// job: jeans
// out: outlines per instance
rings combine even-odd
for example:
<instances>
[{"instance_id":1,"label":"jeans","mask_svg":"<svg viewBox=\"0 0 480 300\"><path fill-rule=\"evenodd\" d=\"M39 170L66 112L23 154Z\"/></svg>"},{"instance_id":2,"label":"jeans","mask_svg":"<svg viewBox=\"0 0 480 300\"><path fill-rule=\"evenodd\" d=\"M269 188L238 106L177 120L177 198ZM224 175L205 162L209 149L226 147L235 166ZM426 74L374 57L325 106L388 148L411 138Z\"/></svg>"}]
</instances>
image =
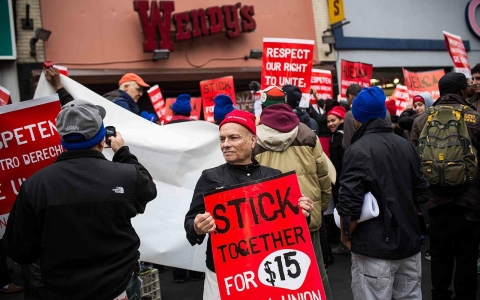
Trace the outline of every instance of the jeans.
<instances>
[{"instance_id":1,"label":"jeans","mask_svg":"<svg viewBox=\"0 0 480 300\"><path fill-rule=\"evenodd\" d=\"M430 236L431 270L432 276L432 299L437 300L450 299L453 292L449 290L453 276L455 295L455 299L462 300L472 300L476 299L477 289L477 268L478 248L480 240L480 223L467 220L465 216L465 209L455 205L446 205L429 210L431 223ZM454 267L455 262L455 274L453 273Z\"/></svg>"},{"instance_id":2,"label":"jeans","mask_svg":"<svg viewBox=\"0 0 480 300\"><path fill-rule=\"evenodd\" d=\"M127 296L129 300L141 300L141 282L138 276L136 275L132 275L129 283L126 290Z\"/></svg>"},{"instance_id":3,"label":"jeans","mask_svg":"<svg viewBox=\"0 0 480 300\"><path fill-rule=\"evenodd\" d=\"M368 300L403 299L422 300L421 283L421 253L412 256L401 260L389 260L373 258L356 254L352 252L352 270L352 292L355 300Z\"/></svg>"}]
</instances>

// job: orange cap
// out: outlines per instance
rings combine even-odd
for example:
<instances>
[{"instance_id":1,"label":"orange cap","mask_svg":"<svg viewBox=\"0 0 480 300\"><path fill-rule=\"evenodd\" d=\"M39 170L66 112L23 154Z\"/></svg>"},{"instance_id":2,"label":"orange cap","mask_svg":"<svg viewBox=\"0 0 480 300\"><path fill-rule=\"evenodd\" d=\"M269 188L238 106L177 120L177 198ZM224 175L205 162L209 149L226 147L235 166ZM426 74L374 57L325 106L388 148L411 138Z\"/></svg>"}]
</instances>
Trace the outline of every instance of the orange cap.
<instances>
[{"instance_id":1,"label":"orange cap","mask_svg":"<svg viewBox=\"0 0 480 300\"><path fill-rule=\"evenodd\" d=\"M137 74L131 73L125 73L127 74L123 75L118 84L118 85L122 85L120 84L131 81L135 81L137 84L143 87L151 87L146 83L145 83L143 79L139 76Z\"/></svg>"}]
</instances>

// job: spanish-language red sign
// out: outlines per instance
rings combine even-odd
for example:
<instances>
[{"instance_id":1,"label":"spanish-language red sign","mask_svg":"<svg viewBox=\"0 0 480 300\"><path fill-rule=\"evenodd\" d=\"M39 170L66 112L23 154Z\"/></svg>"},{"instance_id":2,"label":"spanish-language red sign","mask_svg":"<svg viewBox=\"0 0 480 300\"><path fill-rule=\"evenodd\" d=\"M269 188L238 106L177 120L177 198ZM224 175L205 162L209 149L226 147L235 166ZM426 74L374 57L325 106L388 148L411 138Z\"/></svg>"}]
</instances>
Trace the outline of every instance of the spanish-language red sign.
<instances>
[{"instance_id":1,"label":"spanish-language red sign","mask_svg":"<svg viewBox=\"0 0 480 300\"><path fill-rule=\"evenodd\" d=\"M153 107L161 124L163 120L164 122L165 108L165 100L164 102L163 96L160 89L158 85L154 85L147 91Z\"/></svg>"},{"instance_id":2,"label":"spanish-language red sign","mask_svg":"<svg viewBox=\"0 0 480 300\"><path fill-rule=\"evenodd\" d=\"M332 75L331 71L327 70L317 69L312 69L311 84L311 89L315 89L318 97L325 100L328 99L333 99L333 92ZM310 98L312 104L316 104L316 101L312 94L311 100Z\"/></svg>"},{"instance_id":3,"label":"spanish-language red sign","mask_svg":"<svg viewBox=\"0 0 480 300\"><path fill-rule=\"evenodd\" d=\"M215 218L216 230L211 236L211 240L216 272L221 299L233 300L238 299L278 300L289 299L326 299L306 219L298 205L298 199L302 197L295 172L290 172L281 175L232 187L217 190L204 194L206 209Z\"/></svg>"},{"instance_id":4,"label":"spanish-language red sign","mask_svg":"<svg viewBox=\"0 0 480 300\"><path fill-rule=\"evenodd\" d=\"M51 164L64 150L60 143L60 138L56 129L56 118L61 108L58 95L50 96L0 107L0 238L3 236L10 211L24 181L35 172Z\"/></svg>"},{"instance_id":5,"label":"spanish-language red sign","mask_svg":"<svg viewBox=\"0 0 480 300\"><path fill-rule=\"evenodd\" d=\"M199 120L200 119L201 109L201 104L202 98L198 97L191 97L191 102L190 102L192 109L191 113L190 114L191 119L195 120ZM172 107L173 104L176 100L176 98L166 98L165 103L165 112L162 118L163 119L166 125L170 121L173 116L173 112ZM163 122L162 125L164 124Z\"/></svg>"},{"instance_id":6,"label":"spanish-language red sign","mask_svg":"<svg viewBox=\"0 0 480 300\"><path fill-rule=\"evenodd\" d=\"M422 92L430 92L435 100L440 97L438 85L439 80L445 73L443 69L421 72L410 72L403 68L404 83L408 90L410 98L410 102L414 96Z\"/></svg>"},{"instance_id":7,"label":"spanish-language red sign","mask_svg":"<svg viewBox=\"0 0 480 300\"><path fill-rule=\"evenodd\" d=\"M211 122L214 122L214 118L213 113L215 103L213 101L216 95L221 94L229 95L232 100L234 107L236 104L236 99L234 85L233 76L224 77L210 80L205 80L200 82L200 88L203 102L204 116L204 120Z\"/></svg>"},{"instance_id":8,"label":"spanish-language red sign","mask_svg":"<svg viewBox=\"0 0 480 300\"><path fill-rule=\"evenodd\" d=\"M275 85L280 87L289 84L299 87L302 93L302 98L299 107L308 107L310 100L310 87L312 70L314 53L314 41L310 40L275 38L263 38L262 70L261 79L261 88L262 90L270 86Z\"/></svg>"},{"instance_id":9,"label":"spanish-language red sign","mask_svg":"<svg viewBox=\"0 0 480 300\"><path fill-rule=\"evenodd\" d=\"M399 116L408 107L410 103L410 99L407 87L402 85L397 85L394 90L390 99L395 100L396 106L396 115Z\"/></svg>"},{"instance_id":10,"label":"spanish-language red sign","mask_svg":"<svg viewBox=\"0 0 480 300\"><path fill-rule=\"evenodd\" d=\"M10 91L7 89L1 86L0 87L0 106L6 105L9 104L10 96Z\"/></svg>"},{"instance_id":11,"label":"spanish-language red sign","mask_svg":"<svg viewBox=\"0 0 480 300\"><path fill-rule=\"evenodd\" d=\"M461 37L447 32L443 30L446 47L453 61L456 72L463 73L469 78L471 78L471 70L469 61L468 56Z\"/></svg>"},{"instance_id":12,"label":"spanish-language red sign","mask_svg":"<svg viewBox=\"0 0 480 300\"><path fill-rule=\"evenodd\" d=\"M354 62L343 60L341 60L341 84L340 97L344 99L346 98L346 91L348 87L352 84L358 84L363 87L370 87L370 80L372 79L373 65L360 62Z\"/></svg>"}]
</instances>

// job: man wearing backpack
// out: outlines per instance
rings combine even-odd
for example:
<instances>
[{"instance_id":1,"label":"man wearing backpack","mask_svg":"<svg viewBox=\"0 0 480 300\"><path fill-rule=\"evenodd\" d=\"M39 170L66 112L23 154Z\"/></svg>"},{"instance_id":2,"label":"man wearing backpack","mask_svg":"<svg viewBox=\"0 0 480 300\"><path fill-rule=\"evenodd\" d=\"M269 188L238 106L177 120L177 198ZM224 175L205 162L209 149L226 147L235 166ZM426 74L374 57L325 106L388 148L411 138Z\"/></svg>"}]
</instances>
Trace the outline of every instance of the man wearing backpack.
<instances>
[{"instance_id":1,"label":"man wearing backpack","mask_svg":"<svg viewBox=\"0 0 480 300\"><path fill-rule=\"evenodd\" d=\"M460 73L448 73L439 80L440 97L431 108L415 120L413 128L423 128L422 132L412 131L411 140L418 148L422 161L422 170L430 184L431 196L426 206L429 212L431 224L430 237L431 270L432 276L432 299L451 299L452 293L449 289L453 275L454 260L456 264L454 282L455 299L476 299L477 283L477 256L480 239L480 193L476 153L475 149L479 149L480 135L480 114L473 109L466 100L467 81L465 75Z\"/></svg>"}]
</instances>

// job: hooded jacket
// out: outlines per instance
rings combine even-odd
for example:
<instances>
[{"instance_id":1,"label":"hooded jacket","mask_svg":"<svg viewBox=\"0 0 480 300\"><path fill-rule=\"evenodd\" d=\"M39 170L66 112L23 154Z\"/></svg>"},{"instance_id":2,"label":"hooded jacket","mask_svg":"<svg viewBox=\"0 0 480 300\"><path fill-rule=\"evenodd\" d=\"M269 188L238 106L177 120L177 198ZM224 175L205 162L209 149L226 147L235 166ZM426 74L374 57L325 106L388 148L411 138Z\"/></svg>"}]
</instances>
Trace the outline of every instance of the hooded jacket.
<instances>
[{"instance_id":1,"label":"hooded jacket","mask_svg":"<svg viewBox=\"0 0 480 300\"><path fill-rule=\"evenodd\" d=\"M301 122L306 125L318 136L319 136L319 130L318 123L312 118L303 110L299 109L294 109L294 111L300 121Z\"/></svg>"},{"instance_id":2,"label":"hooded jacket","mask_svg":"<svg viewBox=\"0 0 480 300\"><path fill-rule=\"evenodd\" d=\"M287 104L275 104L264 109L260 118L260 124L257 128L257 144L254 149L254 157L263 165L278 169L284 173L292 170L296 171L300 187L302 193L314 201L315 206L311 216L309 227L310 231L315 231L320 228L322 220L322 212L328 208L331 192L331 183L328 173L328 168L325 155L315 133L307 126L299 121L292 109Z\"/></svg>"},{"instance_id":3,"label":"hooded jacket","mask_svg":"<svg viewBox=\"0 0 480 300\"><path fill-rule=\"evenodd\" d=\"M414 207L427 202L429 193L428 184L420 169L420 158L416 150L410 142L394 134L390 122L379 118L375 118L364 124L357 130L352 138L352 145L346 150L344 155L337 209L340 216L358 220L361 214L364 196L367 192L371 192L378 202L380 212L379 216L358 224L352 234L352 252L357 254L380 259L397 260L406 258L418 253L420 249L420 230L418 216Z\"/></svg>"},{"instance_id":4,"label":"hooded jacket","mask_svg":"<svg viewBox=\"0 0 480 300\"><path fill-rule=\"evenodd\" d=\"M480 173L477 169L477 177L470 185L468 191L462 194L456 192L453 187L448 190L441 190L437 187L431 187L432 194L426 206L429 209L449 203L455 203L455 204L466 208L471 211L480 212L480 184L479 177ZM470 106L470 109L464 113L464 117L471 140L473 146L479 151L480 149L480 113L476 112L467 101L463 99L459 96L454 94L449 94L442 96L435 102L434 106L449 105L456 107L459 105L463 105ZM425 113L419 116L414 122L411 133L410 140L416 148L418 146L418 140L429 115Z\"/></svg>"}]
</instances>

